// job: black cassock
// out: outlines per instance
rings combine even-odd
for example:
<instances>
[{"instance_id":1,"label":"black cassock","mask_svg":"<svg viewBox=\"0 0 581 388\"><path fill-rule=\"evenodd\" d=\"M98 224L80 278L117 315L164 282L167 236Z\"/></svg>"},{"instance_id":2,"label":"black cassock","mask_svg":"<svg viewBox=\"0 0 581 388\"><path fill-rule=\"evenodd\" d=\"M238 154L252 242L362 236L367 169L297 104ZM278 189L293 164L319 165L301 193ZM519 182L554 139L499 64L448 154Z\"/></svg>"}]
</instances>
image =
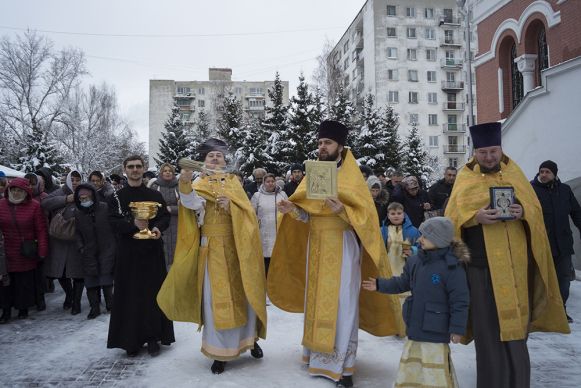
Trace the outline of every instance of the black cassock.
<instances>
[{"instance_id":1,"label":"black cassock","mask_svg":"<svg viewBox=\"0 0 581 388\"><path fill-rule=\"evenodd\" d=\"M121 348L128 351L136 351L146 342L159 341L168 345L175 341L172 321L168 320L157 305L156 296L167 274L162 239L154 240L138 240L131 237L140 230L135 226L129 203L140 201L154 201L161 204L156 217L148 222L150 230L156 227L162 232L169 226L170 216L163 198L160 192L150 189L143 185L138 187L127 186L118 191L116 196L112 195L109 200L109 220L117 239L117 246L113 306L111 313L107 348Z\"/></svg>"}]
</instances>

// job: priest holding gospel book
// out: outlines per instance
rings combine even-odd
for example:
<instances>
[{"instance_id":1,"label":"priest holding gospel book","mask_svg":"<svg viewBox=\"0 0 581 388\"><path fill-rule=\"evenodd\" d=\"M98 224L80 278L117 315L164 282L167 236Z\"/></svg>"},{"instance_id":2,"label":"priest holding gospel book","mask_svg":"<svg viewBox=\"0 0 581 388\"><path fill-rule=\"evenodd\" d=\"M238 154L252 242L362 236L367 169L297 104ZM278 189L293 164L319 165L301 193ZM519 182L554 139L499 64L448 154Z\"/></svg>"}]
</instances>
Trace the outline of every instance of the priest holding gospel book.
<instances>
[{"instance_id":1,"label":"priest holding gospel book","mask_svg":"<svg viewBox=\"0 0 581 388\"><path fill-rule=\"evenodd\" d=\"M475 342L478 388L518 388L530 386L530 360L526 341L530 332L538 331L570 333L560 295L549 244L543 221L542 209L530 184L517 164L503 153L501 145L501 123L494 122L471 126L470 130L475 150L474 156L458 174L445 214L454 222L457 237L462 237L471 251L471 261L467 267L470 296L471 319L465 343L473 338Z\"/></svg>"},{"instance_id":2,"label":"priest holding gospel book","mask_svg":"<svg viewBox=\"0 0 581 388\"><path fill-rule=\"evenodd\" d=\"M348 129L341 122L325 121L320 124L318 146L320 162L335 163L334 170L328 170L328 164L315 165L316 176L306 176L290 198L279 202L279 211L284 214L278 232L270 264L267 288L270 299L277 307L290 312L304 312L303 360L309 367L309 373L314 376L324 376L336 382L338 386L352 387L359 327L375 335L382 336L393 335L400 332L399 322L400 306L396 297L365 291L360 291L361 279L371 277L390 277L391 273L381 235L377 213L372 198L351 151L345 147ZM335 174L337 195L325 197L326 193L332 194L335 189L332 181Z\"/></svg>"}]
</instances>

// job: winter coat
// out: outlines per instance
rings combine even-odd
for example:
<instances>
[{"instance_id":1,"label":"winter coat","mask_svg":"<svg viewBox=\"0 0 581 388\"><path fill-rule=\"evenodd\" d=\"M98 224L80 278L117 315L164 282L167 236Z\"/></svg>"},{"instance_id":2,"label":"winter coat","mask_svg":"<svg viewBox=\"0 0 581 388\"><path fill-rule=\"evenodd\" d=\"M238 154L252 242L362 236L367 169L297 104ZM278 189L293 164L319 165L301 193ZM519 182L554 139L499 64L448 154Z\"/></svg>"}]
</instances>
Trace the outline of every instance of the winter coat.
<instances>
[{"instance_id":1,"label":"winter coat","mask_svg":"<svg viewBox=\"0 0 581 388\"><path fill-rule=\"evenodd\" d=\"M417 248L413 251L415 252L419 246L419 244L417 241L421 234L417 228L413 226L410 219L407 214L404 213L404 220L402 228L403 239L408 241L412 244L412 248ZM382 221L381 233L385 244L387 247L388 235L388 226L392 224L386 216Z\"/></svg>"},{"instance_id":2,"label":"winter coat","mask_svg":"<svg viewBox=\"0 0 581 388\"><path fill-rule=\"evenodd\" d=\"M287 194L277 186L274 192L266 192L263 185L261 185L258 191L252 196L251 203L256 212L258 220L264 257L271 257L277 231L277 203L283 199L288 199Z\"/></svg>"},{"instance_id":3,"label":"winter coat","mask_svg":"<svg viewBox=\"0 0 581 388\"><path fill-rule=\"evenodd\" d=\"M81 207L78 192L80 188L90 189L93 193L93 198L98 198L96 189L91 184L80 184L74 194L75 204L77 208L75 215L76 242L82 259L82 266L85 277L90 276L113 275L116 249L115 239L110 226L108 216L108 207L106 202L96 202L89 208Z\"/></svg>"},{"instance_id":4,"label":"winter coat","mask_svg":"<svg viewBox=\"0 0 581 388\"><path fill-rule=\"evenodd\" d=\"M0 233L0 276L7 275L6 258L5 252L4 241L3 233L1 231ZM0 282L0 286L2 285Z\"/></svg>"},{"instance_id":5,"label":"winter coat","mask_svg":"<svg viewBox=\"0 0 581 388\"><path fill-rule=\"evenodd\" d=\"M461 254L451 246L428 251L420 250L417 255L408 258L401 276L385 279L377 278L377 288L381 293L398 294L404 292L411 291L411 295L406 299L402 309L403 318L406 325L406 332L409 339L416 341L439 343L449 343L451 334L465 335L467 326L469 305L469 291L465 270L460 261L468 261L468 256L466 247Z\"/></svg>"},{"instance_id":6,"label":"winter coat","mask_svg":"<svg viewBox=\"0 0 581 388\"><path fill-rule=\"evenodd\" d=\"M108 182L105 182L101 188L97 190L98 201L103 202L107 202L109 198L113 194L114 190L113 186Z\"/></svg>"},{"instance_id":7,"label":"winter coat","mask_svg":"<svg viewBox=\"0 0 581 388\"><path fill-rule=\"evenodd\" d=\"M173 263L174 252L177 241L177 228L178 214L179 192L178 181L176 177L169 181L164 180L159 177L150 186L150 188L160 192L170 210L171 219L169 227L163 232L164 249L166 257L166 263L169 264Z\"/></svg>"},{"instance_id":8,"label":"winter coat","mask_svg":"<svg viewBox=\"0 0 581 388\"><path fill-rule=\"evenodd\" d=\"M253 195L257 192L258 192L258 186L256 182L254 181L249 181L244 187L244 189L247 194L249 199L251 199Z\"/></svg>"},{"instance_id":9,"label":"winter coat","mask_svg":"<svg viewBox=\"0 0 581 388\"><path fill-rule=\"evenodd\" d=\"M8 184L6 197L0 200L0 231L4 236L4 248L6 259L6 265L8 272L23 272L36 269L38 264L37 260L24 257L20 254L20 249L22 240L37 240L38 244L38 257L45 258L48 254L48 240L46 219L38 202L32 199L32 192L29 187L28 180L21 178L15 178ZM8 199L8 191L12 187L19 187L27 192L27 197L24 202L17 205L11 204ZM18 227L15 227L12 215L11 208L14 212L16 223Z\"/></svg>"},{"instance_id":10,"label":"winter coat","mask_svg":"<svg viewBox=\"0 0 581 388\"><path fill-rule=\"evenodd\" d=\"M59 278L63 277L70 278L83 278L84 274L82 266L81 255L75 240L65 241L50 236L50 253L45 265L46 277ZM63 217L67 220L75 217L76 207L75 203L66 203L66 196L73 193L70 185L64 185L52 193L42 201L41 205L46 211L50 212L50 218L54 217L57 213L63 211ZM66 180L70 182L70 173Z\"/></svg>"},{"instance_id":11,"label":"winter coat","mask_svg":"<svg viewBox=\"0 0 581 388\"><path fill-rule=\"evenodd\" d=\"M367 179L367 184L370 191L375 184L379 185L380 191L377 197L373 199L378 215L380 225L382 225L382 221L387 215L387 208L390 194L383 187L380 180L376 176L372 175Z\"/></svg>"},{"instance_id":12,"label":"winter coat","mask_svg":"<svg viewBox=\"0 0 581 388\"><path fill-rule=\"evenodd\" d=\"M298 183L293 180L290 180L290 181L286 183L283 190L287 196L288 197L292 196L296 190L300 182Z\"/></svg>"},{"instance_id":13,"label":"winter coat","mask_svg":"<svg viewBox=\"0 0 581 388\"><path fill-rule=\"evenodd\" d=\"M59 186L55 184L53 179L52 172L49 168L44 167L39 169L36 173L38 175L43 177L45 185L45 192L48 194L52 193L52 192L58 190Z\"/></svg>"},{"instance_id":14,"label":"winter coat","mask_svg":"<svg viewBox=\"0 0 581 388\"><path fill-rule=\"evenodd\" d=\"M573 246L573 237L569 221L569 216L577 228L581 233L581 208L569 185L563 183L557 178L552 182L545 184L538 181L538 173L531 182L533 188L541 204L545 226L549 240L553 257L557 257L563 255L570 255L574 253Z\"/></svg>"},{"instance_id":15,"label":"winter coat","mask_svg":"<svg viewBox=\"0 0 581 388\"><path fill-rule=\"evenodd\" d=\"M453 185L447 184L443 178L431 186L428 192L429 197L430 201L433 205L432 210L436 210L443 209L446 202L450 196L452 191Z\"/></svg>"},{"instance_id":16,"label":"winter coat","mask_svg":"<svg viewBox=\"0 0 581 388\"><path fill-rule=\"evenodd\" d=\"M420 189L415 197L413 197L399 184L393 191L389 202L400 202L404 207L404 211L409 217L413 225L418 228L425 218L424 214L425 210L423 206L424 203L431 203L428 194L425 190Z\"/></svg>"}]
</instances>

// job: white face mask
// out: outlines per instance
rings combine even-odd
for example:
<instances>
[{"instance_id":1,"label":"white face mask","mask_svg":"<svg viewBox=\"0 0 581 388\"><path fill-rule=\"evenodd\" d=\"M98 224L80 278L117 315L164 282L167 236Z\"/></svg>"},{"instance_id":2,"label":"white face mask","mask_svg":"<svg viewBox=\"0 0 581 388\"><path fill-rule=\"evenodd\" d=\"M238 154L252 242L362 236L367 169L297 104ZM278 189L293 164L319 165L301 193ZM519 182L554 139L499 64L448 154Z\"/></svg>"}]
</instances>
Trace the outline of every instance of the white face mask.
<instances>
[{"instance_id":1,"label":"white face mask","mask_svg":"<svg viewBox=\"0 0 581 388\"><path fill-rule=\"evenodd\" d=\"M92 200L88 200L88 201L81 202L80 205L85 208L87 208L91 207L94 203Z\"/></svg>"},{"instance_id":2,"label":"white face mask","mask_svg":"<svg viewBox=\"0 0 581 388\"><path fill-rule=\"evenodd\" d=\"M14 204L19 204L23 202L26 198L27 195L26 192L16 192L12 190L8 190L8 196L9 202L13 203Z\"/></svg>"}]
</instances>

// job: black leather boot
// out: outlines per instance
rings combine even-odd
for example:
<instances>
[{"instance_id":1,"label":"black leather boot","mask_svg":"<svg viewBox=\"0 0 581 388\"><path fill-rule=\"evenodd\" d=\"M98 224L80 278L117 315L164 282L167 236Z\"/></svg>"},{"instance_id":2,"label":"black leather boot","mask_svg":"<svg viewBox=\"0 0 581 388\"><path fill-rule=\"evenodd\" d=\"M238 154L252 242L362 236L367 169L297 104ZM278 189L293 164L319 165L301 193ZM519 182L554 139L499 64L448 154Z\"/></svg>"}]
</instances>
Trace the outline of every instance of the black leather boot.
<instances>
[{"instance_id":1,"label":"black leather boot","mask_svg":"<svg viewBox=\"0 0 581 388\"><path fill-rule=\"evenodd\" d=\"M73 295L73 288L71 282L71 280L67 278L59 278L58 281L65 293L65 300L63 304L63 309L67 310L71 308L72 307Z\"/></svg>"},{"instance_id":2,"label":"black leather boot","mask_svg":"<svg viewBox=\"0 0 581 388\"><path fill-rule=\"evenodd\" d=\"M74 280L72 295L73 293L73 297L71 313L72 315L76 315L80 313L81 311L81 300L84 288L84 281L82 280L78 280Z\"/></svg>"},{"instance_id":3,"label":"black leather boot","mask_svg":"<svg viewBox=\"0 0 581 388\"><path fill-rule=\"evenodd\" d=\"M260 346L259 346L257 342L254 343L254 347L250 352L253 357L257 359L263 358L264 355L262 350Z\"/></svg>"},{"instance_id":4,"label":"black leather boot","mask_svg":"<svg viewBox=\"0 0 581 388\"><path fill-rule=\"evenodd\" d=\"M112 308L113 302L113 286L107 286L103 287L103 295L105 300L105 304L107 312L110 312Z\"/></svg>"},{"instance_id":5,"label":"black leather boot","mask_svg":"<svg viewBox=\"0 0 581 388\"><path fill-rule=\"evenodd\" d=\"M337 387L347 387L345 388L353 387L353 383L352 376L342 376L341 378L336 384Z\"/></svg>"},{"instance_id":6,"label":"black leather boot","mask_svg":"<svg viewBox=\"0 0 581 388\"><path fill-rule=\"evenodd\" d=\"M224 372L224 370L226 362L222 361L215 360L212 365L211 368L212 373L215 374L220 374Z\"/></svg>"},{"instance_id":7,"label":"black leather boot","mask_svg":"<svg viewBox=\"0 0 581 388\"><path fill-rule=\"evenodd\" d=\"M147 350L148 354L152 357L159 355L160 351L160 346L157 341L152 341L147 343Z\"/></svg>"},{"instance_id":8,"label":"black leather boot","mask_svg":"<svg viewBox=\"0 0 581 388\"><path fill-rule=\"evenodd\" d=\"M0 324L5 324L9 322L11 318L11 308L4 308L3 311L2 315L0 318Z\"/></svg>"},{"instance_id":9,"label":"black leather boot","mask_svg":"<svg viewBox=\"0 0 581 388\"><path fill-rule=\"evenodd\" d=\"M100 307L98 295L99 289L99 287L96 287L92 288L87 288L87 298L89 301L90 307L90 311L87 317L87 319L93 319L100 315Z\"/></svg>"}]
</instances>

